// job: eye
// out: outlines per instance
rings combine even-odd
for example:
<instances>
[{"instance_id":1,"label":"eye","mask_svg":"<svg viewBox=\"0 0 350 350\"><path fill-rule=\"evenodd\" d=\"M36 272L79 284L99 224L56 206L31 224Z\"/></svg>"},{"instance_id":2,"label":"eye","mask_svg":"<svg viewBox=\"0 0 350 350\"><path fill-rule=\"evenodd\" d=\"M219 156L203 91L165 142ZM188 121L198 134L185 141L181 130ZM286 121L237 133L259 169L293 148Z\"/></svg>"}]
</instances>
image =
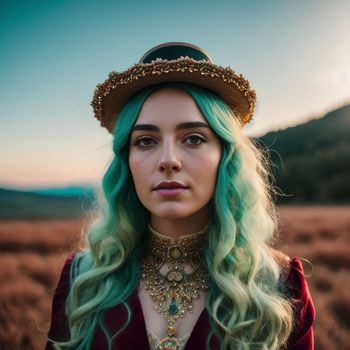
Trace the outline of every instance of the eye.
<instances>
[{"instance_id":1,"label":"eye","mask_svg":"<svg viewBox=\"0 0 350 350\"><path fill-rule=\"evenodd\" d=\"M156 142L151 138L147 137L144 137L137 139L134 144L135 146L146 147L152 144L152 142Z\"/></svg>"},{"instance_id":2,"label":"eye","mask_svg":"<svg viewBox=\"0 0 350 350\"><path fill-rule=\"evenodd\" d=\"M197 135L191 135L187 137L186 140L189 140L189 144L192 145L199 145L207 141L204 138Z\"/></svg>"}]
</instances>

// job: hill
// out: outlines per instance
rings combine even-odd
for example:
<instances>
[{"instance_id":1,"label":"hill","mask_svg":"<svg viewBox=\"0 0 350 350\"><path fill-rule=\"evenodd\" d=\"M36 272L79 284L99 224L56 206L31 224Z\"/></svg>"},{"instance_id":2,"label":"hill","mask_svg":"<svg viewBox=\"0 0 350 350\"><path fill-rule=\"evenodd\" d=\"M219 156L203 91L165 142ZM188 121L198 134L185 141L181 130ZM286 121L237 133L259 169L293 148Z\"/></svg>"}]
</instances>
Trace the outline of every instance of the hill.
<instances>
[{"instance_id":1,"label":"hill","mask_svg":"<svg viewBox=\"0 0 350 350\"><path fill-rule=\"evenodd\" d=\"M83 216L92 208L92 197L88 195L84 196L80 195L70 196L57 196L5 189L0 189L0 218L12 219L16 218L27 219L64 218L74 218Z\"/></svg>"},{"instance_id":2,"label":"hill","mask_svg":"<svg viewBox=\"0 0 350 350\"><path fill-rule=\"evenodd\" d=\"M313 120L297 126L274 132L270 132L255 140L262 149L269 149L270 158L274 165L273 171L276 181L276 185L286 194L292 196L279 198L278 203L298 203L341 204L350 203L350 104L328 113L322 118Z\"/></svg>"}]
</instances>

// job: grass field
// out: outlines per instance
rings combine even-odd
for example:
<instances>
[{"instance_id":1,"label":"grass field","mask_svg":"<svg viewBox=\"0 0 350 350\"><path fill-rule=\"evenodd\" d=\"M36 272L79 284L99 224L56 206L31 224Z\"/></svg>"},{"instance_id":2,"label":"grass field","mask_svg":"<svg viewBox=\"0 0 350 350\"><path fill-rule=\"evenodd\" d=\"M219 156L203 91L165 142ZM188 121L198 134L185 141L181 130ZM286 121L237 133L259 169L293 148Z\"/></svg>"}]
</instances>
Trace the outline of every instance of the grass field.
<instances>
[{"instance_id":1,"label":"grass field","mask_svg":"<svg viewBox=\"0 0 350 350\"><path fill-rule=\"evenodd\" d=\"M0 221L0 279L1 283L0 294L0 350L43 349L45 342L45 336L49 326L51 307L51 299L65 258L74 250L86 224L83 220L44 220L26 221L13 220L9 221ZM310 275L308 282L318 315L315 324L315 349L320 350L350 350L350 340L349 336L350 326L350 207L280 207L281 223L281 236L278 244L281 249L292 257L297 256L309 260L313 266L306 262L304 264L305 274Z\"/></svg>"}]
</instances>

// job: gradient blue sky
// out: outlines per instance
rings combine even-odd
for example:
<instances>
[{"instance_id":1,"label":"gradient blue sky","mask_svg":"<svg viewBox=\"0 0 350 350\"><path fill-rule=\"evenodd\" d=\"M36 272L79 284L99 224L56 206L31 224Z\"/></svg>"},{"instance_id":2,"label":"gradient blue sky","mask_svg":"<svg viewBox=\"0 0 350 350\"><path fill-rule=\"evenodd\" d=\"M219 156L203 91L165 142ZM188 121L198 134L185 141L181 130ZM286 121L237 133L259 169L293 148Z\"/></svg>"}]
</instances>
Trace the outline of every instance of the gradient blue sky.
<instances>
[{"instance_id":1,"label":"gradient blue sky","mask_svg":"<svg viewBox=\"0 0 350 350\"><path fill-rule=\"evenodd\" d=\"M41 187L99 181L111 157L111 137L93 117L90 103L96 84L106 79L109 72L124 70L138 61L145 51L160 43L170 41L185 41L200 46L210 53L215 63L224 66L230 66L247 77L259 95L254 121L244 130L248 135L257 136L269 131L300 123L350 100L350 0L271 1L206 1L103 1L75 0L27 1L1 1L0 5L0 45L1 49L0 82L0 186Z\"/></svg>"}]
</instances>

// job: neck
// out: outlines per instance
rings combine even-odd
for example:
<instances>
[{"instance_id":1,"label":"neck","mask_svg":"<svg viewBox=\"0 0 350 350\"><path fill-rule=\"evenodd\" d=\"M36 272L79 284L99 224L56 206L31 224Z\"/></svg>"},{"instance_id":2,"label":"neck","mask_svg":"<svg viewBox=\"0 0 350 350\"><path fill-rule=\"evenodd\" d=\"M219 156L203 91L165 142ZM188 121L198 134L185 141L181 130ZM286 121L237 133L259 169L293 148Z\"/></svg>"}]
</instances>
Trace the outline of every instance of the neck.
<instances>
[{"instance_id":1,"label":"neck","mask_svg":"<svg viewBox=\"0 0 350 350\"><path fill-rule=\"evenodd\" d=\"M207 210L203 210L199 213L195 213L197 214L183 219L168 219L157 217L152 215L150 220L150 224L153 229L159 233L170 238L175 239L179 239L180 237L204 230L208 226L209 220L209 215Z\"/></svg>"},{"instance_id":2,"label":"neck","mask_svg":"<svg viewBox=\"0 0 350 350\"><path fill-rule=\"evenodd\" d=\"M154 256L161 260L163 263L172 261L183 262L188 262L201 256L206 236L205 232L207 227L205 229L186 235L181 235L181 237L175 239L163 234L156 231L149 224L149 229L151 233L150 242L150 253Z\"/></svg>"}]
</instances>

